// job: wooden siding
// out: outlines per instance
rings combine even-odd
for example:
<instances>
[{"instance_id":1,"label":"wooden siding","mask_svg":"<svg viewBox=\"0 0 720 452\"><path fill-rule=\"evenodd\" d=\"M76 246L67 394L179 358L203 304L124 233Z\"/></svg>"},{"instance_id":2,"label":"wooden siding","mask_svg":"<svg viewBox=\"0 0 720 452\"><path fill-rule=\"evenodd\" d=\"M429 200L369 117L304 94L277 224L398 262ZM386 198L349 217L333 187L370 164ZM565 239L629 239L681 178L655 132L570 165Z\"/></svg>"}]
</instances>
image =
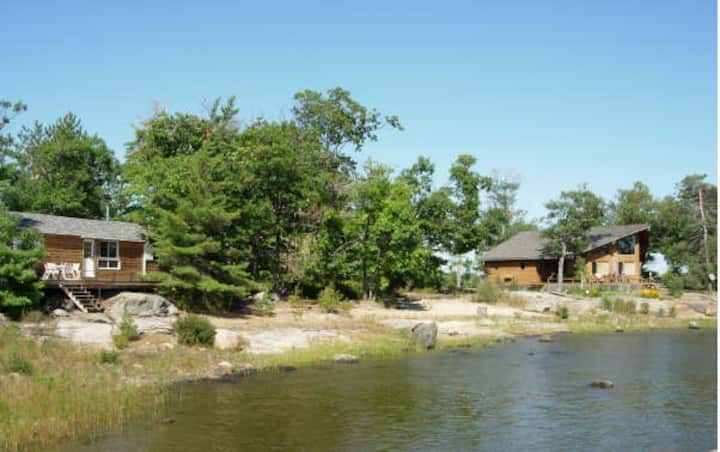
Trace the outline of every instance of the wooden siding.
<instances>
[{"instance_id":1,"label":"wooden siding","mask_svg":"<svg viewBox=\"0 0 720 452\"><path fill-rule=\"evenodd\" d=\"M606 246L593 250L586 254L586 269L587 273L593 276L592 269L592 263L606 263L609 270L608 275L619 275L619 271L620 263L627 264L632 264L636 267L633 275L625 275L625 278L630 281L640 281L642 273L642 266L644 262L644 257L646 253L647 232L643 238L643 234L635 234L635 246L633 254L619 254L615 241Z\"/></svg>"},{"instance_id":2,"label":"wooden siding","mask_svg":"<svg viewBox=\"0 0 720 452\"><path fill-rule=\"evenodd\" d=\"M139 281L143 270L144 248L144 242L136 242L118 241L119 249L120 269L102 269L98 267L98 260L100 249L100 240L94 240L95 260L95 278L88 278L84 277L83 250L84 239L76 236L53 235L47 234L43 236L47 255L42 262L63 263L80 263L83 274L83 279L107 282L134 282Z\"/></svg>"},{"instance_id":3,"label":"wooden siding","mask_svg":"<svg viewBox=\"0 0 720 452\"><path fill-rule=\"evenodd\" d=\"M490 262L485 265L485 271L489 278L498 280L501 284L510 284L514 283L523 286L529 286L542 284L546 281L550 274L548 273L554 262L536 261L504 261L502 262Z\"/></svg>"},{"instance_id":4,"label":"wooden siding","mask_svg":"<svg viewBox=\"0 0 720 452\"><path fill-rule=\"evenodd\" d=\"M42 262L62 263L60 262L81 263L83 255L83 242L82 238L74 236L54 235L43 235L46 252L46 256Z\"/></svg>"},{"instance_id":5,"label":"wooden siding","mask_svg":"<svg viewBox=\"0 0 720 452\"><path fill-rule=\"evenodd\" d=\"M551 260L543 261L504 261L486 262L485 271L488 277L498 280L501 284L516 284L523 286L539 285L547 282L549 278L557 273L557 261ZM614 242L606 246L591 251L586 254L586 267L588 274L592 274L592 263L607 263L610 275L619 275L619 263L635 265L635 275L626 275L626 280L633 282L640 281L642 274L642 266L645 261L649 242L649 234L646 230L636 235L634 254L625 255L617 253L617 247ZM567 259L564 271L565 277L573 277L573 260Z\"/></svg>"}]
</instances>

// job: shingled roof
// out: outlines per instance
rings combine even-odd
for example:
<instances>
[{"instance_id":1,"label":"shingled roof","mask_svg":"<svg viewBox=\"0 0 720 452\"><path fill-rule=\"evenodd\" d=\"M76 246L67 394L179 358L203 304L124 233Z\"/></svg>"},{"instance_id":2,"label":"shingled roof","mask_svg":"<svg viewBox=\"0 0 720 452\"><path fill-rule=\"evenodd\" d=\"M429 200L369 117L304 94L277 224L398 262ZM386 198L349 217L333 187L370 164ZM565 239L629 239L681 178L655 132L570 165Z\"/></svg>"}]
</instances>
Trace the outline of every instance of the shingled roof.
<instances>
[{"instance_id":1,"label":"shingled roof","mask_svg":"<svg viewBox=\"0 0 720 452\"><path fill-rule=\"evenodd\" d=\"M554 257L545 253L546 239L542 237L542 231L525 231L519 233L485 253L483 257L485 262L498 261L535 260L554 259ZM632 225L623 225L596 227L591 229L589 235L591 243L585 250L585 252L601 247L622 238L650 229L650 225L642 224L634 224Z\"/></svg>"},{"instance_id":2,"label":"shingled roof","mask_svg":"<svg viewBox=\"0 0 720 452\"><path fill-rule=\"evenodd\" d=\"M35 213L19 212L10 213L20 218L20 227L35 229L44 234L66 235L92 239L141 242L145 241L144 234L145 230L142 226L128 222L95 220Z\"/></svg>"}]
</instances>

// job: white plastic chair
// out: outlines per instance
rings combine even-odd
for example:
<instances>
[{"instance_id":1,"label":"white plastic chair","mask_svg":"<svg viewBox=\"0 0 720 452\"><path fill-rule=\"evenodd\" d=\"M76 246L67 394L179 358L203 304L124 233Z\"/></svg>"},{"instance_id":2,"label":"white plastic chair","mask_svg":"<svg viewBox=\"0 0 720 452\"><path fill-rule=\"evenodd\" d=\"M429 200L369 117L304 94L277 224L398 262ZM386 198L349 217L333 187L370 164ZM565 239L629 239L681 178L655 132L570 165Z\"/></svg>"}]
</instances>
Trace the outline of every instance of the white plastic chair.
<instances>
[{"instance_id":1,"label":"white plastic chair","mask_svg":"<svg viewBox=\"0 0 720 452\"><path fill-rule=\"evenodd\" d=\"M44 263L44 273L41 280L58 279L61 271L61 267L54 263Z\"/></svg>"},{"instance_id":2,"label":"white plastic chair","mask_svg":"<svg viewBox=\"0 0 720 452\"><path fill-rule=\"evenodd\" d=\"M76 263L65 263L62 267L62 275L63 279L75 280L80 278L80 264Z\"/></svg>"}]
</instances>

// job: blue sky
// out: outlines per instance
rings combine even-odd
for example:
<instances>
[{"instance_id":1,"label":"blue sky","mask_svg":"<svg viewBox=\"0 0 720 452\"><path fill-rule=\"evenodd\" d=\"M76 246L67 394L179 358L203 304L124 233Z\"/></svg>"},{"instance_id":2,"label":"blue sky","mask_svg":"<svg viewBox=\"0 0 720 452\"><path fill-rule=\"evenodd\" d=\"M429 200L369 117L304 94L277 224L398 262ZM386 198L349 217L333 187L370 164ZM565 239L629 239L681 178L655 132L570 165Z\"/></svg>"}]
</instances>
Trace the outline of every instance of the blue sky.
<instances>
[{"instance_id":1,"label":"blue sky","mask_svg":"<svg viewBox=\"0 0 720 452\"><path fill-rule=\"evenodd\" d=\"M430 157L437 167L437 183L445 183L450 163L460 152L476 155L481 173L496 169L520 176L519 205L533 217L543 215L543 202L583 182L606 197L640 179L659 195L668 194L684 175L694 172L708 173L716 183L716 12L715 1L576 1L498 1L442 2L181 2L4 2L0 32L3 45L0 98L22 99L30 108L16 123L49 122L70 110L80 115L86 128L101 135L122 159L136 123L148 115L154 101L175 111L201 112L203 101L236 94L243 119L288 117L295 91L343 86L364 104L400 117L406 131L385 133L356 158L379 160L398 169L411 165L420 154Z\"/></svg>"}]
</instances>

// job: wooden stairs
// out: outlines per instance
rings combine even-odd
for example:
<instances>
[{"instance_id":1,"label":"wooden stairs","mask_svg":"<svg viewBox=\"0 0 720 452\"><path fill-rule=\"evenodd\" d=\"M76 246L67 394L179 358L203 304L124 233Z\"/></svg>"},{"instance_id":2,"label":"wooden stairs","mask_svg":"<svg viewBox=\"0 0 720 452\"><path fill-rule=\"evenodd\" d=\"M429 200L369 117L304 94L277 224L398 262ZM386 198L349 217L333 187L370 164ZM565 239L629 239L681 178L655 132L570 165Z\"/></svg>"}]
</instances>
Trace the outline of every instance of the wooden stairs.
<instances>
[{"instance_id":1,"label":"wooden stairs","mask_svg":"<svg viewBox=\"0 0 720 452\"><path fill-rule=\"evenodd\" d=\"M60 284L60 287L69 299L83 312L103 312L103 308L98 299L87 290L82 283L76 283L65 281Z\"/></svg>"}]
</instances>

